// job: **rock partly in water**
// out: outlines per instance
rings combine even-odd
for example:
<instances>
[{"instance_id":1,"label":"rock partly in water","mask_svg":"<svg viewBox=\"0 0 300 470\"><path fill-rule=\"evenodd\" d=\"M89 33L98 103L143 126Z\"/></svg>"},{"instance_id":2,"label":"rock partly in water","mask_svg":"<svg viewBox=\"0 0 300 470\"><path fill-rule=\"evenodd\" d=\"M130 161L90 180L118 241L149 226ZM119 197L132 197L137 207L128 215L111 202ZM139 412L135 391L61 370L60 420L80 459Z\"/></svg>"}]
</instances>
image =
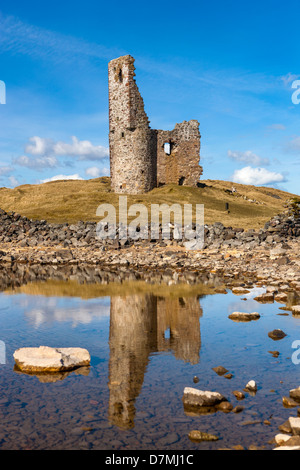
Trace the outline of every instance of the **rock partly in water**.
<instances>
[{"instance_id":1,"label":"rock partly in water","mask_svg":"<svg viewBox=\"0 0 300 470\"><path fill-rule=\"evenodd\" d=\"M257 320L260 318L260 314L257 312L247 313L249 312L232 312L234 313L230 314L228 318L235 321L245 321L247 322L253 320Z\"/></svg>"},{"instance_id":2,"label":"rock partly in water","mask_svg":"<svg viewBox=\"0 0 300 470\"><path fill-rule=\"evenodd\" d=\"M295 436L300 436L300 418L298 418L290 417L289 420L288 420L291 427L292 433Z\"/></svg>"},{"instance_id":3,"label":"rock partly in water","mask_svg":"<svg viewBox=\"0 0 300 470\"><path fill-rule=\"evenodd\" d=\"M232 288L232 293L235 293L233 294L238 295L250 293L251 292L247 289L243 287L234 287L236 288Z\"/></svg>"},{"instance_id":4,"label":"rock partly in water","mask_svg":"<svg viewBox=\"0 0 300 470\"><path fill-rule=\"evenodd\" d=\"M217 411L222 403L228 401L223 395L218 392L204 391L189 387L185 387L183 397L182 399L184 406L185 411L189 412L206 412Z\"/></svg>"},{"instance_id":5,"label":"rock partly in water","mask_svg":"<svg viewBox=\"0 0 300 470\"><path fill-rule=\"evenodd\" d=\"M294 407L299 406L299 403L297 402L292 398L284 396L282 399L283 406L287 408L291 408Z\"/></svg>"},{"instance_id":6,"label":"rock partly in water","mask_svg":"<svg viewBox=\"0 0 300 470\"><path fill-rule=\"evenodd\" d=\"M299 387L295 389L291 389L289 393L290 397L295 400L295 401L300 402L300 387Z\"/></svg>"},{"instance_id":7,"label":"rock partly in water","mask_svg":"<svg viewBox=\"0 0 300 470\"><path fill-rule=\"evenodd\" d=\"M241 400L245 398L245 394L241 391L236 390L232 392L234 396L235 396L237 400Z\"/></svg>"},{"instance_id":8,"label":"rock partly in water","mask_svg":"<svg viewBox=\"0 0 300 470\"><path fill-rule=\"evenodd\" d=\"M31 373L62 372L73 370L79 367L88 366L90 365L90 354L86 349L78 348L54 348L46 346L41 346L38 348L21 348L15 351L13 356L17 367L23 372Z\"/></svg>"},{"instance_id":9,"label":"rock partly in water","mask_svg":"<svg viewBox=\"0 0 300 470\"><path fill-rule=\"evenodd\" d=\"M282 339L287 336L281 329L274 329L274 330L268 333L268 336L275 341L278 340Z\"/></svg>"},{"instance_id":10,"label":"rock partly in water","mask_svg":"<svg viewBox=\"0 0 300 470\"><path fill-rule=\"evenodd\" d=\"M252 392L256 392L257 390L257 385L255 381L253 380L251 380L246 384L245 389L247 391Z\"/></svg>"},{"instance_id":11,"label":"rock partly in water","mask_svg":"<svg viewBox=\"0 0 300 470\"><path fill-rule=\"evenodd\" d=\"M221 376L227 373L228 371L225 367L221 366L216 366L218 367L215 367L211 370L214 370L217 374Z\"/></svg>"},{"instance_id":12,"label":"rock partly in water","mask_svg":"<svg viewBox=\"0 0 300 470\"><path fill-rule=\"evenodd\" d=\"M296 305L291 307L292 310L292 314L296 316L300 315L300 305Z\"/></svg>"}]
</instances>

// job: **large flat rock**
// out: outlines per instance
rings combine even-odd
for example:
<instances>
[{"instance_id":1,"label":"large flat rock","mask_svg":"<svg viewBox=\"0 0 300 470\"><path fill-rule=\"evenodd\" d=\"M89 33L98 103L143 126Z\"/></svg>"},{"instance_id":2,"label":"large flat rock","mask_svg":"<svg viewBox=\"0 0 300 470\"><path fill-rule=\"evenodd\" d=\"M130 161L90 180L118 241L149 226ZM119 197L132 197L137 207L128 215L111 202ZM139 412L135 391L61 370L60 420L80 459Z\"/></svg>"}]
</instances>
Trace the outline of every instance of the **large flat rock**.
<instances>
[{"instance_id":1,"label":"large flat rock","mask_svg":"<svg viewBox=\"0 0 300 470\"><path fill-rule=\"evenodd\" d=\"M47 372L56 372L69 371L84 366L90 365L90 354L86 349L78 348L53 348L46 346L41 346L37 348L21 348L15 351L13 356L16 364L19 369L24 372L38 373Z\"/></svg>"}]
</instances>

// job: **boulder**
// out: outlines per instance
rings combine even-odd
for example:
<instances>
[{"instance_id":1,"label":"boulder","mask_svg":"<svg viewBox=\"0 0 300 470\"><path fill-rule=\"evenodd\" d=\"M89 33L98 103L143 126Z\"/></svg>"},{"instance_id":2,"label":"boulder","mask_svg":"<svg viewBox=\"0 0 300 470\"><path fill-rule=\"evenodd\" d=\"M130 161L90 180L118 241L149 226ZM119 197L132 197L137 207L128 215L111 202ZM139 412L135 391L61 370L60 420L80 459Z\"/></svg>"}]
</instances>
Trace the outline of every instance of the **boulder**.
<instances>
[{"instance_id":1,"label":"boulder","mask_svg":"<svg viewBox=\"0 0 300 470\"><path fill-rule=\"evenodd\" d=\"M73 370L79 367L90 365L90 354L86 349L78 348L54 348L46 346L41 346L38 348L31 347L27 348L21 348L15 351L13 356L17 367L23 372L33 373L56 372L63 372Z\"/></svg>"},{"instance_id":2,"label":"boulder","mask_svg":"<svg viewBox=\"0 0 300 470\"><path fill-rule=\"evenodd\" d=\"M253 320L257 320L260 318L260 314L257 312L247 313L249 312L234 312L230 314L228 318L235 321L245 321L247 322Z\"/></svg>"},{"instance_id":3,"label":"boulder","mask_svg":"<svg viewBox=\"0 0 300 470\"><path fill-rule=\"evenodd\" d=\"M292 311L292 314L295 315L300 315L300 305L296 305L291 307Z\"/></svg>"},{"instance_id":4,"label":"boulder","mask_svg":"<svg viewBox=\"0 0 300 470\"><path fill-rule=\"evenodd\" d=\"M290 427L291 425L292 434L295 435L299 436L300 434L300 418L298 418L290 417L288 421L289 421Z\"/></svg>"},{"instance_id":5,"label":"boulder","mask_svg":"<svg viewBox=\"0 0 300 470\"><path fill-rule=\"evenodd\" d=\"M268 336L275 341L278 340L282 339L286 336L288 336L280 329L276 329L268 333Z\"/></svg>"},{"instance_id":6,"label":"boulder","mask_svg":"<svg viewBox=\"0 0 300 470\"><path fill-rule=\"evenodd\" d=\"M218 392L204 391L189 387L186 387L184 390L183 399L182 397L184 407L195 409L193 408L212 408L217 406L224 401L228 401L223 395Z\"/></svg>"},{"instance_id":7,"label":"boulder","mask_svg":"<svg viewBox=\"0 0 300 470\"><path fill-rule=\"evenodd\" d=\"M274 293L263 293L254 298L255 301L262 303L273 303L274 301Z\"/></svg>"},{"instance_id":8,"label":"boulder","mask_svg":"<svg viewBox=\"0 0 300 470\"><path fill-rule=\"evenodd\" d=\"M238 295L250 293L250 290L249 290L244 287L235 287L233 288L232 289L232 293L236 295Z\"/></svg>"},{"instance_id":9,"label":"boulder","mask_svg":"<svg viewBox=\"0 0 300 470\"><path fill-rule=\"evenodd\" d=\"M289 393L290 397L296 401L300 402L300 387L299 387L295 389L291 389Z\"/></svg>"}]
</instances>

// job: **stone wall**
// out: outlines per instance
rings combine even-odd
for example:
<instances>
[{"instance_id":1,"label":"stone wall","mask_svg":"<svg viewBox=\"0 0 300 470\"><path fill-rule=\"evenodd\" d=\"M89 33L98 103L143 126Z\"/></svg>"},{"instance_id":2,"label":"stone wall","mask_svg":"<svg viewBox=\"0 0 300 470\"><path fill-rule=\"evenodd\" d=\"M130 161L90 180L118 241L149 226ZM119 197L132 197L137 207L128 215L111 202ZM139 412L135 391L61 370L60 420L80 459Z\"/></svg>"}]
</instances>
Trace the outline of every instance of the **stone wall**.
<instances>
[{"instance_id":1,"label":"stone wall","mask_svg":"<svg viewBox=\"0 0 300 470\"><path fill-rule=\"evenodd\" d=\"M170 131L157 130L157 179L158 185L173 183L180 185L196 186L202 173L202 168L199 164L200 154L200 139L199 122L195 120L185 121L175 126L174 130ZM165 154L164 147L165 142L170 144L170 154Z\"/></svg>"},{"instance_id":2,"label":"stone wall","mask_svg":"<svg viewBox=\"0 0 300 470\"><path fill-rule=\"evenodd\" d=\"M148 116L145 112L143 99L135 82L135 76L134 57L128 55L112 60L109 64L109 134L111 181L112 190L117 193L139 194L147 192L159 185L171 183L196 186L202 173L202 168L199 164L200 154L200 134L198 121L194 120L177 124L172 131L155 130L150 128ZM170 143L171 154L165 153L164 143Z\"/></svg>"}]
</instances>

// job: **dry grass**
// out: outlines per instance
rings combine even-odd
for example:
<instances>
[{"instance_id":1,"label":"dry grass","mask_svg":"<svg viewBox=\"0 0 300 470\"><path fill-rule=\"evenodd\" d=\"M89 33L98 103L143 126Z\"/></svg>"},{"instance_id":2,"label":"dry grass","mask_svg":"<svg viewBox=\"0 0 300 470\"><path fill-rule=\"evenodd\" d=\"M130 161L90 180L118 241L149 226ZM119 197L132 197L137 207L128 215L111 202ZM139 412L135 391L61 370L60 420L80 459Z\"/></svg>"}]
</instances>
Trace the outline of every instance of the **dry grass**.
<instances>
[{"instance_id":1,"label":"dry grass","mask_svg":"<svg viewBox=\"0 0 300 470\"><path fill-rule=\"evenodd\" d=\"M203 180L200 187L196 188L173 185L167 185L153 190L146 194L135 196L128 195L128 207L134 203L143 203L148 209L150 218L150 204L160 204L164 203L171 205L175 203L188 204L204 204L205 210L205 223L222 222L225 226L240 227L245 229L262 227L273 216L283 211L286 201L295 195L286 192L271 188L234 184L237 191L234 195L229 193L233 185L231 182L211 180ZM110 179L105 177L89 180L56 181L37 185L23 185L14 189L0 188L0 207L8 212L13 211L32 219L43 219L48 221L61 223L66 222L73 223L80 220L87 221L99 221L96 212L98 206L103 203L111 203L118 209L119 196L110 190ZM244 197L257 201L257 204L244 199ZM225 203L229 204L229 214L225 209Z\"/></svg>"}]
</instances>

